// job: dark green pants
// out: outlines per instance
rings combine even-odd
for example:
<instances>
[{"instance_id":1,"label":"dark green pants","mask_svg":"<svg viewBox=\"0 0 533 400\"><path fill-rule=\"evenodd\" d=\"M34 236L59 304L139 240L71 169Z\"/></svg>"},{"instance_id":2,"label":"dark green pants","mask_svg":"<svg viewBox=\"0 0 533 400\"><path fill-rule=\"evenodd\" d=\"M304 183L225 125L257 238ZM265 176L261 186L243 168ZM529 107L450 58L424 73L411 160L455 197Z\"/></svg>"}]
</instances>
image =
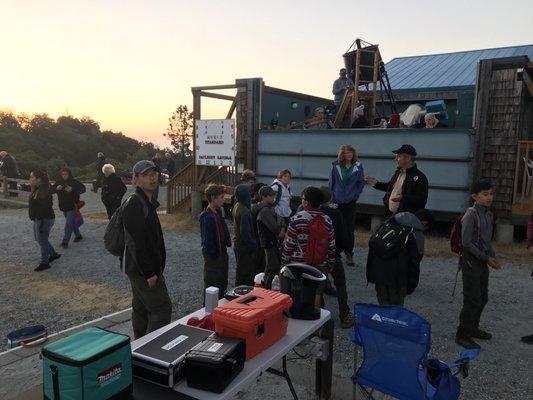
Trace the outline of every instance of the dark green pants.
<instances>
[{"instance_id":1,"label":"dark green pants","mask_svg":"<svg viewBox=\"0 0 533 400\"><path fill-rule=\"evenodd\" d=\"M404 300L407 294L407 288L396 288L389 286L380 284L376 284L375 286L377 298L380 305L395 305L404 306Z\"/></svg>"},{"instance_id":2,"label":"dark green pants","mask_svg":"<svg viewBox=\"0 0 533 400\"><path fill-rule=\"evenodd\" d=\"M331 272L333 279L337 292L337 297L339 309L339 315L342 320L345 317L350 313L350 309L348 305L348 298L346 286L346 281L344 267L340 254L335 261L335 266Z\"/></svg>"},{"instance_id":3,"label":"dark green pants","mask_svg":"<svg viewBox=\"0 0 533 400\"><path fill-rule=\"evenodd\" d=\"M265 268L264 270L265 274L263 280L263 287L271 290L271 284L273 279L275 275L279 274L281 267L281 258L279 250L277 246L261 249L264 251L265 259Z\"/></svg>"},{"instance_id":4,"label":"dark green pants","mask_svg":"<svg viewBox=\"0 0 533 400\"><path fill-rule=\"evenodd\" d=\"M236 275L235 286L245 285L254 286L254 279L256 272L256 267L255 252L249 250L246 246L242 245L235 245L234 250L236 261Z\"/></svg>"},{"instance_id":5,"label":"dark green pants","mask_svg":"<svg viewBox=\"0 0 533 400\"><path fill-rule=\"evenodd\" d=\"M228 255L226 254L220 256L216 259L211 259L204 256L204 289L212 286L219 288L219 299L223 298L225 293L227 289L228 281ZM202 298L204 298L204 294L202 294Z\"/></svg>"},{"instance_id":6,"label":"dark green pants","mask_svg":"<svg viewBox=\"0 0 533 400\"><path fill-rule=\"evenodd\" d=\"M463 285L463 306L460 315L460 322L457 332L458 334L470 337L479 327L480 318L483 310L488 301L488 288L489 270L487 264L468 253L462 255L462 264L461 262Z\"/></svg>"},{"instance_id":7,"label":"dark green pants","mask_svg":"<svg viewBox=\"0 0 533 400\"><path fill-rule=\"evenodd\" d=\"M158 278L154 287L149 287L147 280L142 276L137 275L133 276L129 276L133 294L132 303L132 323L135 340L170 323L171 319L172 307L171 301L168 293L164 277L162 275Z\"/></svg>"}]
</instances>

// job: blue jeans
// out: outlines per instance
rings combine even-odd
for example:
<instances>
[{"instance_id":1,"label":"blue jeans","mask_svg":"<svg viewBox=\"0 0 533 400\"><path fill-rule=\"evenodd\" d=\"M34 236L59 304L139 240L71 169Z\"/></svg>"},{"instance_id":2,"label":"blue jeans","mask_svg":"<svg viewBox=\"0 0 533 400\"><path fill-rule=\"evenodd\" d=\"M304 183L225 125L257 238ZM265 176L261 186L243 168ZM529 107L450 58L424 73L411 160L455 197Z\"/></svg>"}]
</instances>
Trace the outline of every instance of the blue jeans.
<instances>
[{"instance_id":1,"label":"blue jeans","mask_svg":"<svg viewBox=\"0 0 533 400\"><path fill-rule=\"evenodd\" d=\"M52 226L54 225L55 219L42 219L40 220L34 220L34 238L38 243L40 247L41 253L41 263L48 264L50 256L57 254L55 250L52 246L49 241L49 236Z\"/></svg>"},{"instance_id":2,"label":"blue jeans","mask_svg":"<svg viewBox=\"0 0 533 400\"><path fill-rule=\"evenodd\" d=\"M74 222L75 220L75 216L74 218L75 211L66 211L68 212L63 212L66 221L64 231L64 236L62 242L64 244L68 244L73 233L75 234L75 238L81 236L79 229L75 226Z\"/></svg>"}]
</instances>

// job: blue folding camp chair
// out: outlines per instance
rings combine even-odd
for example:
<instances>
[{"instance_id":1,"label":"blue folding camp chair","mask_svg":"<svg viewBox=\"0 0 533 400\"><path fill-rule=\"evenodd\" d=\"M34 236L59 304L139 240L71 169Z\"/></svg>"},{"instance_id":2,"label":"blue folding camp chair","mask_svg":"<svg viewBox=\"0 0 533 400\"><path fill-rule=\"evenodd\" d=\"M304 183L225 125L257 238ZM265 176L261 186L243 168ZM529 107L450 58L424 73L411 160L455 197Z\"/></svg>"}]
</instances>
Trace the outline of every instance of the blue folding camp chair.
<instances>
[{"instance_id":1,"label":"blue folding camp chair","mask_svg":"<svg viewBox=\"0 0 533 400\"><path fill-rule=\"evenodd\" d=\"M451 364L446 364L436 359L427 359L431 344L431 327L428 322L415 313L398 306L381 306L370 304L356 304L354 309L355 325L351 338L355 345L353 385L353 398L356 399L356 386L360 387L365 397L372 399L373 390L387 394L401 400L455 400L459 398L460 390L460 382L456 375L461 373L464 379L468 374L469 361L479 355L479 350L467 350L462 352L459 359ZM362 362L358 369L358 347L362 347L364 355ZM455 374L451 372L456 369Z\"/></svg>"}]
</instances>

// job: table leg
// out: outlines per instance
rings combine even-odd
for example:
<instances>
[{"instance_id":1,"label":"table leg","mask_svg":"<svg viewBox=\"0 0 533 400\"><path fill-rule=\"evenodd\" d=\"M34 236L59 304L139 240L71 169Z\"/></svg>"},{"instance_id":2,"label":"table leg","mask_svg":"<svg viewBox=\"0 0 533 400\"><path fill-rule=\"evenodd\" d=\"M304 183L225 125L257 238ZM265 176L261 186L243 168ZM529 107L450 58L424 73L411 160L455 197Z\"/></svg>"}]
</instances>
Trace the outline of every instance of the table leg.
<instances>
[{"instance_id":1,"label":"table leg","mask_svg":"<svg viewBox=\"0 0 533 400\"><path fill-rule=\"evenodd\" d=\"M286 356L283 356L282 361L282 372L279 371L273 368L268 368L267 371L268 372L278 376L282 377L286 380L294 400L298 400L298 397L293 385L287 369L287 361Z\"/></svg>"},{"instance_id":2,"label":"table leg","mask_svg":"<svg viewBox=\"0 0 533 400\"><path fill-rule=\"evenodd\" d=\"M319 399L328 400L331 398L332 375L333 359L334 322L333 319L329 319L319 331L319 336L324 339L327 339L329 344L329 351L328 358L324 361L317 358L316 362L315 391L316 394Z\"/></svg>"}]
</instances>

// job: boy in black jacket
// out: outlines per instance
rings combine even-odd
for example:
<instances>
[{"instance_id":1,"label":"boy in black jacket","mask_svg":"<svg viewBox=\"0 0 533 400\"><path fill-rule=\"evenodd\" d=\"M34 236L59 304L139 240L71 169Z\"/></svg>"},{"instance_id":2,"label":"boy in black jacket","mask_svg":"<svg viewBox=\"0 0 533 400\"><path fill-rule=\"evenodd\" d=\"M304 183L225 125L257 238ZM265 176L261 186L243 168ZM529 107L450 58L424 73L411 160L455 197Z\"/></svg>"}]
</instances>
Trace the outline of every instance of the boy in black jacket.
<instances>
[{"instance_id":1,"label":"boy in black jacket","mask_svg":"<svg viewBox=\"0 0 533 400\"><path fill-rule=\"evenodd\" d=\"M426 210L421 210L415 214L408 212L402 212L397 214L379 228L375 235L370 239L366 274L368 283L375 283L377 299L380 305L398 305L403 306L405 297L413 293L418 285L420 262L424 253L424 236L423 231L429 229L433 222L433 216ZM380 252L373 243L377 235L388 236L382 227L387 227L392 230L391 224L396 226L398 231L396 235L402 230L405 236L401 243L389 252ZM386 237L378 240L386 240Z\"/></svg>"},{"instance_id":2,"label":"boy in black jacket","mask_svg":"<svg viewBox=\"0 0 533 400\"><path fill-rule=\"evenodd\" d=\"M233 217L233 234L232 236L236 261L236 279L235 286L245 285L254 286L255 266L255 259L258 246L254 236L251 209L251 189L249 185L245 184L239 184L235 190L235 198L237 201L232 211Z\"/></svg>"},{"instance_id":3,"label":"boy in black jacket","mask_svg":"<svg viewBox=\"0 0 533 400\"><path fill-rule=\"evenodd\" d=\"M150 161L144 160L136 163L133 169L134 183L137 187L135 193L128 199L123 211L123 220L125 232L125 249L122 263L124 270L130 280L133 294L132 303L132 322L135 339L143 336L170 323L172 307L163 275L166 259L166 254L163 234L157 212L159 204L154 197L159 181L159 173L157 167Z\"/></svg>"},{"instance_id":4,"label":"boy in black jacket","mask_svg":"<svg viewBox=\"0 0 533 400\"><path fill-rule=\"evenodd\" d=\"M325 215L329 216L332 222L335 235L335 242L336 246L335 257L335 265L331 272L335 286L337 290L337 297L339 309L339 315L342 328L349 328L353 326L353 317L349 308L344 267L341 254L347 246L348 234L342 213L338 209L330 207L331 195L329 188L324 186L320 188L324 198L324 202L319 208Z\"/></svg>"},{"instance_id":5,"label":"boy in black jacket","mask_svg":"<svg viewBox=\"0 0 533 400\"><path fill-rule=\"evenodd\" d=\"M264 254L265 263L264 276L262 286L270 290L273 278L279 273L281 266L281 256L278 244L280 238L284 236L284 229L281 224L276 215L275 210L273 205L276 197L276 192L269 186L264 186L258 191L262 201L254 207L254 211L257 215L257 225L258 237L260 242L261 250Z\"/></svg>"},{"instance_id":6,"label":"boy in black jacket","mask_svg":"<svg viewBox=\"0 0 533 400\"><path fill-rule=\"evenodd\" d=\"M211 286L219 288L219 299L223 297L226 291L228 283L228 259L227 248L231 246L231 240L229 230L222 214L222 208L224 201L224 196L225 190L223 186L217 185L209 185L205 191L205 195L209 204L205 210L199 217L201 232L201 237L202 251L204 259L204 287L206 288Z\"/></svg>"},{"instance_id":7,"label":"boy in black jacket","mask_svg":"<svg viewBox=\"0 0 533 400\"><path fill-rule=\"evenodd\" d=\"M501 264L495 257L491 244L493 229L493 216L490 210L494 194L491 183L486 181L474 182L471 188L471 195L474 201L474 205L466 211L462 218L461 235L463 250L461 257L461 267L463 279L463 305L460 316L460 321L456 336L456 343L466 348L480 348L479 344L475 342L473 338L485 340L491 339L491 334L479 328L480 317L488 299L489 266L495 269L501 269Z\"/></svg>"}]
</instances>

